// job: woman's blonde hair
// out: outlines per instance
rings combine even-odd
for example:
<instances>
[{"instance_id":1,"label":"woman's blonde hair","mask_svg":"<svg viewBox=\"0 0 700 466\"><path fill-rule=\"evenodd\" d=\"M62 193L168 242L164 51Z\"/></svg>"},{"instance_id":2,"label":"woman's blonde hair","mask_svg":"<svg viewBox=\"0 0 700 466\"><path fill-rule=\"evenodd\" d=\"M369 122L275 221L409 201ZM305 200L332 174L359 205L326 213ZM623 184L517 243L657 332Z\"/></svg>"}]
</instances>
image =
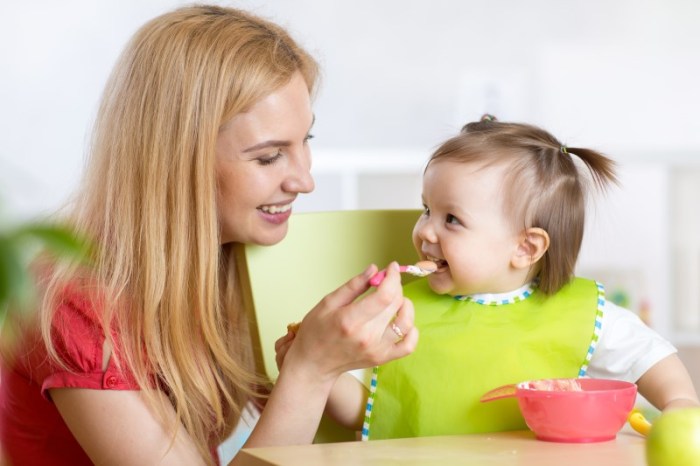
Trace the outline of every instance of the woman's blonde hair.
<instances>
[{"instance_id":1,"label":"woman's blonde hair","mask_svg":"<svg viewBox=\"0 0 700 466\"><path fill-rule=\"evenodd\" d=\"M166 393L178 417L172 431L182 423L204 457L211 459L212 448L230 433L245 403L252 398L258 378L254 375L247 323L241 308L231 244L221 247L216 203L215 146L220 125L289 81L294 73L301 72L312 94L317 78L317 63L279 26L243 11L215 6L194 6L181 8L151 20L138 31L126 47L107 84L95 124L86 176L70 216L77 229L95 239L98 246L94 272L88 282L99 286L101 322L117 363L132 372L157 413L165 414L154 387ZM59 358L51 341L51 324L61 284L77 281L70 271L55 271L51 280L42 315L42 332L51 355ZM114 339L109 329L116 329Z\"/></svg>"},{"instance_id":2,"label":"woman's blonde hair","mask_svg":"<svg viewBox=\"0 0 700 466\"><path fill-rule=\"evenodd\" d=\"M574 159L579 159L587 169L595 185L603 191L610 183L617 183L614 162L602 154L590 149L565 146L548 132L536 126L521 123L501 122L487 114L479 121L466 124L459 133L442 144L432 155L427 165L447 160L465 163L477 163L485 166L507 164L507 178L504 182L504 212L512 218L515 226L522 229L538 227L546 231L550 238L550 245L537 266L539 287L546 294L555 293L572 278L583 238L588 180Z\"/></svg>"}]
</instances>

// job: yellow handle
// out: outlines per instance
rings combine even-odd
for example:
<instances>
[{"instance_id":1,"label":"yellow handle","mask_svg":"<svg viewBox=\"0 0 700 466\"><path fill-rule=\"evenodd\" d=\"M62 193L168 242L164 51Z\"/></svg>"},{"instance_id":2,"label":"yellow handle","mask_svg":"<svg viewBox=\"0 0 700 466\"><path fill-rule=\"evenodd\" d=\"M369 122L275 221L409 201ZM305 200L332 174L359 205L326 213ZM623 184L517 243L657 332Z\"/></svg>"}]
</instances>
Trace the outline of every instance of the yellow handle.
<instances>
[{"instance_id":1,"label":"yellow handle","mask_svg":"<svg viewBox=\"0 0 700 466\"><path fill-rule=\"evenodd\" d=\"M637 432L646 437L651 429L651 424L642 414L642 413L634 409L629 416L628 421L631 427Z\"/></svg>"}]
</instances>

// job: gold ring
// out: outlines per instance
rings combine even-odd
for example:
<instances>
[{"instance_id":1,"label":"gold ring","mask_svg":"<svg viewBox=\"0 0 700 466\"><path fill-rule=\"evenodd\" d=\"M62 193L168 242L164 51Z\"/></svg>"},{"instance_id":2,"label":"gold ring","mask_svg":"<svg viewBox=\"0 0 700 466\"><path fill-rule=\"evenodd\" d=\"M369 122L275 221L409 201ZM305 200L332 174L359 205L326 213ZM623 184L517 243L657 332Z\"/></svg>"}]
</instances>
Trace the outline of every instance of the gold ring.
<instances>
[{"instance_id":1,"label":"gold ring","mask_svg":"<svg viewBox=\"0 0 700 466\"><path fill-rule=\"evenodd\" d=\"M401 341L404 337L405 336L403 332L400 327L393 322L392 322L390 326L392 330L397 336L399 340L397 341Z\"/></svg>"}]
</instances>

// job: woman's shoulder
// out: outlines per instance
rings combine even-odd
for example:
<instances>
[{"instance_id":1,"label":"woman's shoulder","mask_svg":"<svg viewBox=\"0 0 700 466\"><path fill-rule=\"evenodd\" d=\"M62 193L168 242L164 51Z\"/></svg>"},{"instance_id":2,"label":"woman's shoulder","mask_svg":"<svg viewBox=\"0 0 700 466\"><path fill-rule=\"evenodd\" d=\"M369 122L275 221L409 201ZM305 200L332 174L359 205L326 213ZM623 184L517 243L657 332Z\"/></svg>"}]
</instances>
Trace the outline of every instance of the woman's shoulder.
<instances>
[{"instance_id":1,"label":"woman's shoulder","mask_svg":"<svg viewBox=\"0 0 700 466\"><path fill-rule=\"evenodd\" d=\"M97 287L84 280L74 280L58 288L53 299L54 313L52 323L53 328L60 333L83 328L101 328L104 310L104 300Z\"/></svg>"},{"instance_id":2,"label":"woman's shoulder","mask_svg":"<svg viewBox=\"0 0 700 466\"><path fill-rule=\"evenodd\" d=\"M102 301L92 287L86 285L85 281L75 280L57 287L43 298L47 304L25 329L18 343L17 354L18 369L30 372L33 378L42 378L58 371L81 373L90 373L102 371L102 350L105 340L105 335L102 324ZM47 321L46 328L42 334L41 327L42 319ZM50 343L45 338L50 338Z\"/></svg>"}]
</instances>

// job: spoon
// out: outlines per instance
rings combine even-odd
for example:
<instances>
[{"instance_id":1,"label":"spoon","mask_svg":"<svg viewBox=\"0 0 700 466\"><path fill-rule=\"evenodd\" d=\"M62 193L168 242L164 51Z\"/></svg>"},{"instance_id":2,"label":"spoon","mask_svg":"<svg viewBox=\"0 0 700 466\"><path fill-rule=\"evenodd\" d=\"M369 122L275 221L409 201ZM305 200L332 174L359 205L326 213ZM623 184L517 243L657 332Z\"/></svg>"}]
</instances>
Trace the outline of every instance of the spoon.
<instances>
[{"instance_id":1,"label":"spoon","mask_svg":"<svg viewBox=\"0 0 700 466\"><path fill-rule=\"evenodd\" d=\"M487 392L480 398L480 402L487 402L504 398L517 396L519 389L531 390L554 391L583 391L577 379L541 379L539 380L528 381L515 384L508 384L493 389Z\"/></svg>"},{"instance_id":2,"label":"spoon","mask_svg":"<svg viewBox=\"0 0 700 466\"><path fill-rule=\"evenodd\" d=\"M399 272L407 273L419 277L423 277L429 275L437 270L437 264L431 261L420 261L413 265L403 265L399 266ZM385 269L378 272L370 278L369 283L372 286L380 286L386 275L386 271Z\"/></svg>"}]
</instances>

